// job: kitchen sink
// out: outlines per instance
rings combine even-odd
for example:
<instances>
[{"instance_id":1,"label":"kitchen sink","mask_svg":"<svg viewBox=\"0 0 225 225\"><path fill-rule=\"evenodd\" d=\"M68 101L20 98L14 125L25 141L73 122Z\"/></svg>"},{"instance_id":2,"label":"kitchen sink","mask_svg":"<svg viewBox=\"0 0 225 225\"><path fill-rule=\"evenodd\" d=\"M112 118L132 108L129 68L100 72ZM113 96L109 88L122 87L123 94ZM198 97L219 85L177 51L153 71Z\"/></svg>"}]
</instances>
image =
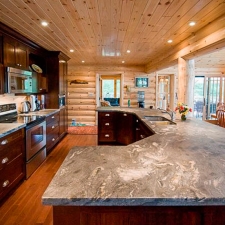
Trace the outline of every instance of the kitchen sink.
<instances>
[{"instance_id":1,"label":"kitchen sink","mask_svg":"<svg viewBox=\"0 0 225 225\"><path fill-rule=\"evenodd\" d=\"M161 125L176 125L176 123L164 117L160 116L145 116L143 117L152 123L152 124Z\"/></svg>"}]
</instances>

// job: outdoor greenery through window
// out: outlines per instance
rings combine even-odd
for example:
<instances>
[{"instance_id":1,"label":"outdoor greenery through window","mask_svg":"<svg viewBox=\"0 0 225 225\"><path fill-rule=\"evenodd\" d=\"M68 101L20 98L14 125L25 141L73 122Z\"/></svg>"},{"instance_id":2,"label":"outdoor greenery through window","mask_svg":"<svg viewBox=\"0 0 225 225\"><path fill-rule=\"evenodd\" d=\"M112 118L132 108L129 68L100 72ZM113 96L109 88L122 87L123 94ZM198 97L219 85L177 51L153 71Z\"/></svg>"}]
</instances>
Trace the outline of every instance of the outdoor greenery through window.
<instances>
[{"instance_id":1,"label":"outdoor greenery through window","mask_svg":"<svg viewBox=\"0 0 225 225\"><path fill-rule=\"evenodd\" d=\"M103 98L120 98L120 79L115 79L117 80L102 80L102 94Z\"/></svg>"}]
</instances>

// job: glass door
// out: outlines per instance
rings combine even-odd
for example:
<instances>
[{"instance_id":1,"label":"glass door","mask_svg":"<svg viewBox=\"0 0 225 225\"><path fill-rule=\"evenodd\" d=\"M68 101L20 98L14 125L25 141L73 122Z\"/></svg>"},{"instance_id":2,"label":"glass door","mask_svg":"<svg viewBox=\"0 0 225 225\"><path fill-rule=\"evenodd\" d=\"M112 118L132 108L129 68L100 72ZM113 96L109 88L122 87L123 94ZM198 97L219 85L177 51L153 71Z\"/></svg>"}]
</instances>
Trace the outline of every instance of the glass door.
<instances>
[{"instance_id":1,"label":"glass door","mask_svg":"<svg viewBox=\"0 0 225 225\"><path fill-rule=\"evenodd\" d=\"M199 119L203 119L203 120L211 118L211 114L215 114L216 113L216 109L218 104L224 102L224 98L225 78L223 77L202 76L197 76L195 77L194 96L194 116Z\"/></svg>"}]
</instances>

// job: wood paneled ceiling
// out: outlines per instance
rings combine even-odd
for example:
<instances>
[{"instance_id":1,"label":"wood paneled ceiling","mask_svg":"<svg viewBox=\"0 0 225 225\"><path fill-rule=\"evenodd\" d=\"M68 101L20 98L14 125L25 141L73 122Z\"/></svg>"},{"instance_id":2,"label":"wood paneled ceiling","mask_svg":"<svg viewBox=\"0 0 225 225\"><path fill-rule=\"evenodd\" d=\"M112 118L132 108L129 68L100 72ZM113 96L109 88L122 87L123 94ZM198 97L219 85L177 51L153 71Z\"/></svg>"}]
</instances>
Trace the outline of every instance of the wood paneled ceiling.
<instances>
[{"instance_id":1,"label":"wood paneled ceiling","mask_svg":"<svg viewBox=\"0 0 225 225\"><path fill-rule=\"evenodd\" d=\"M102 64L121 65L124 60L126 65L145 65L158 54L169 51L175 46L211 22L225 13L225 0L0 0L0 21L27 37L46 49L54 51L61 51L71 58L70 64L79 64L83 61L87 64ZM41 26L41 21L46 21L50 24L46 27ZM196 25L192 27L188 26L190 21L195 21ZM215 65L214 56L210 55L211 60ZM170 45L166 42L170 39L174 40ZM75 51L73 53L69 52L71 48ZM127 50L132 51L127 54Z\"/></svg>"}]
</instances>

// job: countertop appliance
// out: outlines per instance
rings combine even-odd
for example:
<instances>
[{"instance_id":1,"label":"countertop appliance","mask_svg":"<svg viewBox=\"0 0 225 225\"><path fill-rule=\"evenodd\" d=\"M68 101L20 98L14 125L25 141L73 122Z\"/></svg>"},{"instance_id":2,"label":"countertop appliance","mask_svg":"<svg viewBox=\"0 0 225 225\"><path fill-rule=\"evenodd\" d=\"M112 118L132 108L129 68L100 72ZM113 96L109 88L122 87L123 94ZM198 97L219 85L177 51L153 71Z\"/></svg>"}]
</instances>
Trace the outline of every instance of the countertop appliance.
<instances>
[{"instance_id":1,"label":"countertop appliance","mask_svg":"<svg viewBox=\"0 0 225 225\"><path fill-rule=\"evenodd\" d=\"M31 105L29 101L24 101L22 102L21 103L21 110L20 108L21 113L28 113L30 111Z\"/></svg>"},{"instance_id":2,"label":"countertop appliance","mask_svg":"<svg viewBox=\"0 0 225 225\"><path fill-rule=\"evenodd\" d=\"M144 103L145 99L145 92L143 91L138 91L138 104L139 108L144 108L145 106L145 101Z\"/></svg>"},{"instance_id":3,"label":"countertop appliance","mask_svg":"<svg viewBox=\"0 0 225 225\"><path fill-rule=\"evenodd\" d=\"M30 111L33 112L37 110L37 106L36 103L37 99L35 95L30 95L30 102L31 106Z\"/></svg>"},{"instance_id":4,"label":"countertop appliance","mask_svg":"<svg viewBox=\"0 0 225 225\"><path fill-rule=\"evenodd\" d=\"M10 67L6 67L6 85L7 83L6 89L8 93L32 93L32 72L18 69Z\"/></svg>"},{"instance_id":5,"label":"countertop appliance","mask_svg":"<svg viewBox=\"0 0 225 225\"><path fill-rule=\"evenodd\" d=\"M26 179L31 176L31 175L40 165L45 159L46 157L46 124L45 117L43 116L24 114L17 114L16 104L14 103L10 103L8 104L1 104L0 107L0 123L25 123L26 125L25 129L26 137Z\"/></svg>"}]
</instances>

